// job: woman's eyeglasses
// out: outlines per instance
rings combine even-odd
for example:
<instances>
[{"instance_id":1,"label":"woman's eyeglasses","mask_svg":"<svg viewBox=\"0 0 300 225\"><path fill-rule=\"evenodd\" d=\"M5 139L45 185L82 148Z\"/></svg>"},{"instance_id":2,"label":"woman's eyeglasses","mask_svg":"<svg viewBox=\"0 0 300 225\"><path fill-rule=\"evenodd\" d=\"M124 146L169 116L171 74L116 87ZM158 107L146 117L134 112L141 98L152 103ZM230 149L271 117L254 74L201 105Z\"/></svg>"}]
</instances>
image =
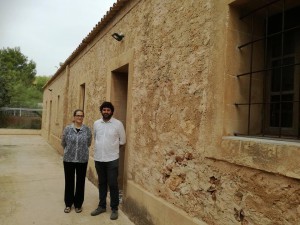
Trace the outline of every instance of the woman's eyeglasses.
<instances>
[{"instance_id":1,"label":"woman's eyeglasses","mask_svg":"<svg viewBox=\"0 0 300 225\"><path fill-rule=\"evenodd\" d=\"M75 115L75 117L79 117L83 118L85 116L83 115Z\"/></svg>"}]
</instances>

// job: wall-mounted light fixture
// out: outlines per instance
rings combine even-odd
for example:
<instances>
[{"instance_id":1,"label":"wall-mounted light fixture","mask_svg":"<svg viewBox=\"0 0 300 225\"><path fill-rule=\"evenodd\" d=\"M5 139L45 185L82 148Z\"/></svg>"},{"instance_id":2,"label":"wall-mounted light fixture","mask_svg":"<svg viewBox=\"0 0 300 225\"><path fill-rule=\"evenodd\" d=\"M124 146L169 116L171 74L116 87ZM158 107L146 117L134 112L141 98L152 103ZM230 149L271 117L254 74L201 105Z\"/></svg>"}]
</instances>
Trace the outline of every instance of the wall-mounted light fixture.
<instances>
[{"instance_id":1,"label":"wall-mounted light fixture","mask_svg":"<svg viewBox=\"0 0 300 225\"><path fill-rule=\"evenodd\" d=\"M121 41L124 37L125 36L121 33L114 33L113 32L112 37L118 41Z\"/></svg>"}]
</instances>

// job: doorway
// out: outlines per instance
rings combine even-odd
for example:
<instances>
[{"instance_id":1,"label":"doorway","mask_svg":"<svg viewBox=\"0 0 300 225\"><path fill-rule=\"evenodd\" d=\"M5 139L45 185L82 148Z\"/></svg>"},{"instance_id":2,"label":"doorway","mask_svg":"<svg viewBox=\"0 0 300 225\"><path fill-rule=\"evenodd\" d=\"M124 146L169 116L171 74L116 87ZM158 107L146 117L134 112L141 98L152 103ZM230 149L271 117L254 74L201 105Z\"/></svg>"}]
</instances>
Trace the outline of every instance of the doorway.
<instances>
[{"instance_id":1,"label":"doorway","mask_svg":"<svg viewBox=\"0 0 300 225\"><path fill-rule=\"evenodd\" d=\"M50 100L49 109L48 125L48 142L50 142L51 130L51 124L52 120L51 122L52 118L52 100Z\"/></svg>"},{"instance_id":2,"label":"doorway","mask_svg":"<svg viewBox=\"0 0 300 225\"><path fill-rule=\"evenodd\" d=\"M126 132L126 126L127 106L128 84L128 64L125 65L121 67L120 67L112 72L111 83L111 91L110 95L111 97L111 101L113 104L115 108L114 117L122 122ZM119 166L119 176L118 178L119 188L122 192L123 189L124 173L125 146L120 147Z\"/></svg>"}]
</instances>

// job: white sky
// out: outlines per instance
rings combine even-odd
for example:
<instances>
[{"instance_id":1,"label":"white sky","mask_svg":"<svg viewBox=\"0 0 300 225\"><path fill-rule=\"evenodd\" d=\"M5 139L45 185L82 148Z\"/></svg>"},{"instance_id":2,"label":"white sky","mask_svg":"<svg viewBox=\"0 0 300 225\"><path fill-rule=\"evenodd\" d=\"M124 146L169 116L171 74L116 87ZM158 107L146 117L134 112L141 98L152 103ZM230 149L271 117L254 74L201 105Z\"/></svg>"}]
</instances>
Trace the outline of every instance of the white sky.
<instances>
[{"instance_id":1,"label":"white sky","mask_svg":"<svg viewBox=\"0 0 300 225\"><path fill-rule=\"evenodd\" d=\"M36 63L37 75L44 75L51 76L56 72L60 62L64 62L80 44L81 42L101 19L117 0L0 0L0 49L9 47L11 48L20 47L22 53Z\"/></svg>"}]
</instances>

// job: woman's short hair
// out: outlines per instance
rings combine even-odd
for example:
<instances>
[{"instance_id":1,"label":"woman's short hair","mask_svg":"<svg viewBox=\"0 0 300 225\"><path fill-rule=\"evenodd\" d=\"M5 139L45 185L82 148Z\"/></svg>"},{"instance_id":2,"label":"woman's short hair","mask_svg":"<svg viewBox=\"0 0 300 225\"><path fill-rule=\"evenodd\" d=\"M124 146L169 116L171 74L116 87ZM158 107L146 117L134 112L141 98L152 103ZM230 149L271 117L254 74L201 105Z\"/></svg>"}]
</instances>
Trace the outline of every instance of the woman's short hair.
<instances>
[{"instance_id":1,"label":"woman's short hair","mask_svg":"<svg viewBox=\"0 0 300 225\"><path fill-rule=\"evenodd\" d=\"M84 111L81 109L77 109L73 112L73 116L76 116L77 112L82 112L84 116Z\"/></svg>"}]
</instances>

